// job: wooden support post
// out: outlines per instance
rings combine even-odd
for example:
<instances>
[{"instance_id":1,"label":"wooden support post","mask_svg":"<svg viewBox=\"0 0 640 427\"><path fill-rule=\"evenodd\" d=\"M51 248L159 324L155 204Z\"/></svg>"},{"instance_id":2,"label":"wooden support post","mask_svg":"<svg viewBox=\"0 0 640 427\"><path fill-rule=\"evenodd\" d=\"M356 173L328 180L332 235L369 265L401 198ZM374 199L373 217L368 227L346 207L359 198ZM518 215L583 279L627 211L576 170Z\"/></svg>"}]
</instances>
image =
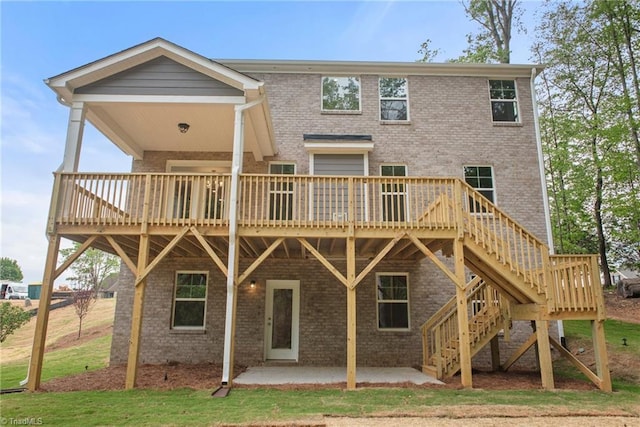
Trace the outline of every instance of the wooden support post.
<instances>
[{"instance_id":1,"label":"wooden support post","mask_svg":"<svg viewBox=\"0 0 640 427\"><path fill-rule=\"evenodd\" d=\"M29 368L28 381L27 388L31 391L35 391L40 388L43 358L45 347L48 322L51 298L55 276L54 275L56 267L60 243L60 237L57 235L49 236L49 242L42 287L34 335L31 358Z\"/></svg>"},{"instance_id":2,"label":"wooden support post","mask_svg":"<svg viewBox=\"0 0 640 427\"><path fill-rule=\"evenodd\" d=\"M356 305L356 291L355 280L356 276L355 253L355 240L352 236L347 239L347 277L346 275L347 283L347 390L356 390Z\"/></svg>"},{"instance_id":3,"label":"wooden support post","mask_svg":"<svg viewBox=\"0 0 640 427\"><path fill-rule=\"evenodd\" d=\"M549 337L549 321L545 320L536 320L535 325L537 341L538 357L540 366L542 386L546 390L554 390L554 383L553 370Z\"/></svg>"},{"instance_id":4,"label":"wooden support post","mask_svg":"<svg viewBox=\"0 0 640 427\"><path fill-rule=\"evenodd\" d=\"M491 353L491 357L492 371L500 371L500 356L499 339L498 334L491 339L490 343Z\"/></svg>"},{"instance_id":5,"label":"wooden support post","mask_svg":"<svg viewBox=\"0 0 640 427\"><path fill-rule=\"evenodd\" d=\"M596 368L596 372L600 380L600 389L607 392L612 392L612 386L609 368L604 328L604 320L591 320L592 332L592 339L594 350Z\"/></svg>"},{"instance_id":6,"label":"wooden support post","mask_svg":"<svg viewBox=\"0 0 640 427\"><path fill-rule=\"evenodd\" d=\"M467 301L465 286L464 248L462 240L456 239L453 244L455 264L456 286L457 311L459 342L461 380L463 388L472 388L472 379L471 356L469 325Z\"/></svg>"},{"instance_id":7,"label":"wooden support post","mask_svg":"<svg viewBox=\"0 0 640 427\"><path fill-rule=\"evenodd\" d=\"M143 317L144 297L147 279L146 278L141 281L136 280L132 313L131 327L129 343L129 347L125 385L125 389L132 389L136 386L138 362L139 358L141 333ZM148 262L149 254L149 236L146 234L141 234L139 244L137 270L138 274L145 271Z\"/></svg>"}]
</instances>

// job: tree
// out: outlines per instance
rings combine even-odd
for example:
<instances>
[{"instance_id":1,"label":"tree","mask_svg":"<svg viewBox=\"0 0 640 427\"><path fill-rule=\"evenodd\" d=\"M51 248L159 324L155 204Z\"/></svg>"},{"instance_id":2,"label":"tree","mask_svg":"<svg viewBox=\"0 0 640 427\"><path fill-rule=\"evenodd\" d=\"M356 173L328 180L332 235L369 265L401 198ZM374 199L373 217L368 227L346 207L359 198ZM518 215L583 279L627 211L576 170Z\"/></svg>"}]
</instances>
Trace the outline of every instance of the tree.
<instances>
[{"instance_id":1,"label":"tree","mask_svg":"<svg viewBox=\"0 0 640 427\"><path fill-rule=\"evenodd\" d=\"M76 315L78 316L79 320L78 334L77 339L79 339L81 335L82 325L84 319L88 313L90 308L96 299L96 294L91 290L86 290L80 289L73 292L73 303Z\"/></svg>"},{"instance_id":2,"label":"tree","mask_svg":"<svg viewBox=\"0 0 640 427\"><path fill-rule=\"evenodd\" d=\"M5 257L1 257L0 260L0 280L5 280L13 282L21 282L23 279L23 274L21 269L16 260Z\"/></svg>"},{"instance_id":3,"label":"tree","mask_svg":"<svg viewBox=\"0 0 640 427\"><path fill-rule=\"evenodd\" d=\"M119 266L118 257L90 247L73 262L70 267L76 276L68 278L74 285L73 304L79 320L78 335L80 339L83 321L96 298L97 294L106 278L117 270ZM60 250L64 262L76 253L81 244L75 243L73 247Z\"/></svg>"},{"instance_id":4,"label":"tree","mask_svg":"<svg viewBox=\"0 0 640 427\"><path fill-rule=\"evenodd\" d=\"M72 263L70 268L76 276L67 278L73 284L75 289L90 290L97 294L106 278L111 274L117 271L119 267L119 261L118 257L97 249L89 248ZM73 247L59 250L64 262L78 250L81 244L75 243Z\"/></svg>"},{"instance_id":5,"label":"tree","mask_svg":"<svg viewBox=\"0 0 640 427\"><path fill-rule=\"evenodd\" d=\"M616 265L640 266L640 168L637 164L637 121L636 94L633 81L635 66L633 52L638 50L638 31L634 33L629 43L635 49L623 50L627 42L620 35L625 33L625 25L638 28L640 18L636 0L633 7L621 7L630 2L615 2L597 1L586 4L563 1L547 4L537 31L539 38L534 50L538 62L547 64L538 91L540 121L552 212L552 220L557 252L568 253L598 251L605 284L610 284L609 266L611 258ZM612 17L612 8L618 14Z\"/></svg>"},{"instance_id":6,"label":"tree","mask_svg":"<svg viewBox=\"0 0 640 427\"><path fill-rule=\"evenodd\" d=\"M441 53L441 50L436 48L434 49L430 47L432 42L429 38L422 43L420 48L418 51L423 57L417 62L432 62L435 58L435 57Z\"/></svg>"},{"instance_id":7,"label":"tree","mask_svg":"<svg viewBox=\"0 0 640 427\"><path fill-rule=\"evenodd\" d=\"M463 55L454 60L454 62L472 62L485 63L489 62L510 63L510 45L514 26L517 31L523 31L520 19L522 13L517 0L469 0L467 3L463 2L465 12L469 18L480 25L480 31L474 34L467 34L468 47Z\"/></svg>"},{"instance_id":8,"label":"tree","mask_svg":"<svg viewBox=\"0 0 640 427\"><path fill-rule=\"evenodd\" d=\"M19 307L8 302L3 302L0 306L0 343L5 341L8 336L12 334L31 319L31 314Z\"/></svg>"}]
</instances>

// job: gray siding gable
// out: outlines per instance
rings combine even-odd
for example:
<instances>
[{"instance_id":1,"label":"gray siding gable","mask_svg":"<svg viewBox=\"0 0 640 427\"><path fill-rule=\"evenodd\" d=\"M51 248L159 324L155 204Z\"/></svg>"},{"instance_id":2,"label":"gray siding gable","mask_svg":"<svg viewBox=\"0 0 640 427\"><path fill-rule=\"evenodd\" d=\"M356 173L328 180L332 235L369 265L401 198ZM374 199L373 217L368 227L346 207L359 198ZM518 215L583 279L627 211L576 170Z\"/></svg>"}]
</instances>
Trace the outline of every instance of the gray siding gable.
<instances>
[{"instance_id":1,"label":"gray siding gable","mask_svg":"<svg viewBox=\"0 0 640 427\"><path fill-rule=\"evenodd\" d=\"M162 56L85 86L76 89L76 94L129 95L163 95L186 96L243 96L244 92L231 86L176 62L164 56Z\"/></svg>"}]
</instances>

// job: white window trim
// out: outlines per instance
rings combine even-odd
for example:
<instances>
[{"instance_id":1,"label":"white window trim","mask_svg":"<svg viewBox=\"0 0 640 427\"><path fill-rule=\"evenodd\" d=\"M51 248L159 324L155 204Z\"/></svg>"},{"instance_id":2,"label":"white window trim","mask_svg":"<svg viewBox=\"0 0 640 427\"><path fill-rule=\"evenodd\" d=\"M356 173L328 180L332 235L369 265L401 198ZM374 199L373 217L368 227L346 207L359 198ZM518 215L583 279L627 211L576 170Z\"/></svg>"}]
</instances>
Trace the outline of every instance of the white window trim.
<instances>
[{"instance_id":1,"label":"white window trim","mask_svg":"<svg viewBox=\"0 0 640 427\"><path fill-rule=\"evenodd\" d=\"M405 217L404 222L410 222L409 199L409 186L405 184L404 192L401 193L397 192L385 192L381 191L381 196L397 194L404 194L405 200L405 211L404 213ZM382 163L379 167L379 172L380 178L385 178L382 175L382 166L403 166L405 170L405 177L409 177L408 169L408 165L401 163ZM384 214L381 209L380 217L380 221L384 221L383 216ZM384 206L382 200L380 200L380 206Z\"/></svg>"},{"instance_id":2,"label":"white window trim","mask_svg":"<svg viewBox=\"0 0 640 427\"><path fill-rule=\"evenodd\" d=\"M362 114L363 109L362 100L362 80L360 75L356 74L350 75L346 75L342 74L334 75L322 74L320 81L320 110L322 114ZM326 78L349 78L351 77L357 79L359 87L358 95L358 99L359 109L355 110L328 110L324 109L324 105L323 101L324 97L323 86L323 80Z\"/></svg>"},{"instance_id":3,"label":"white window trim","mask_svg":"<svg viewBox=\"0 0 640 427\"><path fill-rule=\"evenodd\" d=\"M379 76L378 81L378 104L379 120L384 123L390 124L395 123L401 124L405 124L410 122L409 84L409 79L405 76L385 76ZM406 83L406 97L402 98L384 98L384 100L399 101L406 100L407 114L407 118L404 120L388 120L382 118L382 109L381 105L383 100L383 98L380 93L380 79L387 78L404 79Z\"/></svg>"},{"instance_id":4,"label":"white window trim","mask_svg":"<svg viewBox=\"0 0 640 427\"><path fill-rule=\"evenodd\" d=\"M271 165L293 165L294 167L294 171L293 175L297 175L297 166L296 162L292 161L286 161L282 160L284 161L270 161L268 164L268 174L271 174Z\"/></svg>"},{"instance_id":5,"label":"white window trim","mask_svg":"<svg viewBox=\"0 0 640 427\"><path fill-rule=\"evenodd\" d=\"M378 331L387 332L406 332L411 330L410 294L410 276L408 272L377 272L375 275L375 284L374 288L376 303L376 327ZM379 303L381 302L378 297L378 291L377 287L379 278L381 276L405 276L407 285L407 297L406 301L407 311L407 328L381 328L379 318ZM382 302L405 302L405 300L382 300Z\"/></svg>"},{"instance_id":6,"label":"white window trim","mask_svg":"<svg viewBox=\"0 0 640 427\"><path fill-rule=\"evenodd\" d=\"M216 172L211 172L211 170L218 169L229 169L229 174L232 165L232 161L202 160L166 160L166 173L173 173L173 169L177 167L185 167L193 169L193 172L188 173L212 173L216 174ZM203 172L199 171L201 169L207 169L207 172ZM181 172L174 172L179 173Z\"/></svg>"},{"instance_id":7,"label":"white window trim","mask_svg":"<svg viewBox=\"0 0 640 427\"><path fill-rule=\"evenodd\" d=\"M502 126L507 126L522 125L522 117L520 109L520 103L519 94L518 83L516 78L505 78L498 77L494 78L487 78L487 84L489 96L489 102L492 124ZM491 98L491 87L490 82L500 80L501 80L503 81L508 80L514 82L515 98L514 102L516 103L517 119L516 121L495 121L493 118L493 112L492 101L500 101L504 102L504 100L496 99Z\"/></svg>"},{"instance_id":8,"label":"white window trim","mask_svg":"<svg viewBox=\"0 0 640 427\"><path fill-rule=\"evenodd\" d=\"M171 330L187 331L191 330L196 331L206 330L207 310L207 306L209 283L209 271L193 270L177 270L174 277L174 285L172 302L171 323ZM176 295L178 274L204 274L206 277L206 281L204 303L203 326L175 326L175 307L177 299ZM182 301L192 300L197 301L203 300L201 299L188 298L190 299L179 299Z\"/></svg>"},{"instance_id":9,"label":"white window trim","mask_svg":"<svg viewBox=\"0 0 640 427\"><path fill-rule=\"evenodd\" d=\"M279 190L273 189L269 184L269 196L277 194L290 194L292 197L292 216L291 220L297 217L297 210L295 194L297 190L296 189L296 184L295 180L292 184L291 190L287 189L283 189ZM273 175L277 174L271 174L271 165L293 165L294 170L294 174L285 174L288 175L293 176L297 175L297 166L295 162L291 161L270 161L268 165L268 174ZM269 207L269 212L271 212L271 205L269 201L268 209Z\"/></svg>"},{"instance_id":10,"label":"white window trim","mask_svg":"<svg viewBox=\"0 0 640 427\"><path fill-rule=\"evenodd\" d=\"M492 203L497 206L499 206L498 202L495 173L493 165L481 164L465 164L462 168L462 179L466 184L466 178L464 172L464 167L489 167L491 170L492 186L491 190L493 191L493 199ZM484 212L469 212L473 215L491 215L490 213ZM479 191L479 188L472 187L477 191ZM465 200L464 203L468 204L468 200ZM487 190L486 188L481 190Z\"/></svg>"}]
</instances>

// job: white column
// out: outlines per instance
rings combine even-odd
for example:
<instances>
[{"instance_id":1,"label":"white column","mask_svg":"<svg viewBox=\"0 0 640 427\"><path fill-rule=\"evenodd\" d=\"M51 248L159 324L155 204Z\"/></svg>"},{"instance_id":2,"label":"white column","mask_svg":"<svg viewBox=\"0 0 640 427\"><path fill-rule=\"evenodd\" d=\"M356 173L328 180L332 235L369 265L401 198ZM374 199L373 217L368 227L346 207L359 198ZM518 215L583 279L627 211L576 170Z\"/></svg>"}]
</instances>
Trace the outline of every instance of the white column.
<instances>
[{"instance_id":1,"label":"white column","mask_svg":"<svg viewBox=\"0 0 640 427\"><path fill-rule=\"evenodd\" d=\"M233 154L232 158L231 181L229 211L229 243L228 258L227 293L223 358L223 362L222 385L228 385L233 374L233 353L235 329L235 319L236 299L235 278L237 275L238 258L237 241L237 216L239 189L239 176L242 171L244 140L244 115L243 110L236 105L235 109L234 132Z\"/></svg>"},{"instance_id":2,"label":"white column","mask_svg":"<svg viewBox=\"0 0 640 427\"><path fill-rule=\"evenodd\" d=\"M82 142L86 111L84 102L72 102L70 109L65 149L62 168L62 172L77 172Z\"/></svg>"}]
</instances>

